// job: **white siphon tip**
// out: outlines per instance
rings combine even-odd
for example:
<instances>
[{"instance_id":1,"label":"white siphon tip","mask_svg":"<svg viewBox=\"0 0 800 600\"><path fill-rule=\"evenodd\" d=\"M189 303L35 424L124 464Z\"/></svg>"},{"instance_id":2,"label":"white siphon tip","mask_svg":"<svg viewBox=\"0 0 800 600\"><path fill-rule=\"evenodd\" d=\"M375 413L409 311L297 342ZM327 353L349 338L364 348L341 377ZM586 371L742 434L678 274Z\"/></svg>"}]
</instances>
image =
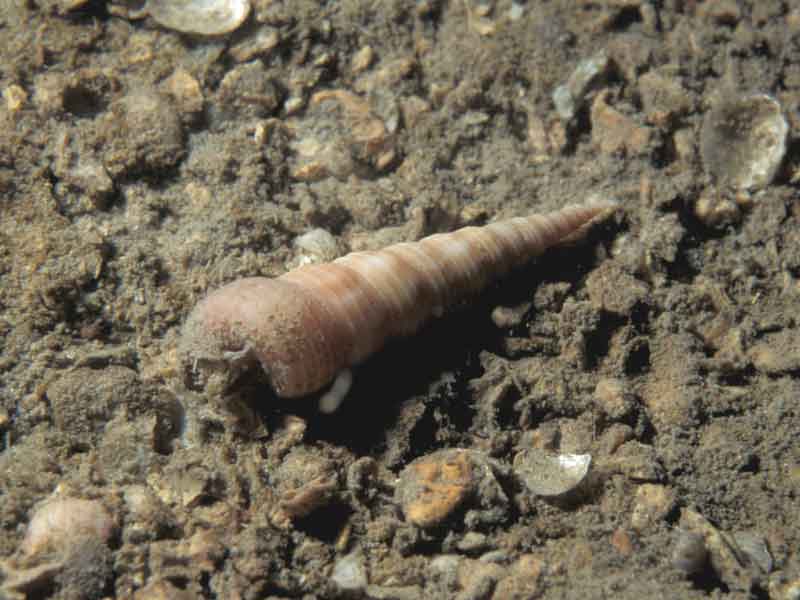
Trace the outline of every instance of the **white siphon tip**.
<instances>
[{"instance_id":1,"label":"white siphon tip","mask_svg":"<svg viewBox=\"0 0 800 600\"><path fill-rule=\"evenodd\" d=\"M321 413L330 414L334 412L339 408L349 391L353 381L352 373L348 368L340 371L330 388L319 398L318 408Z\"/></svg>"}]
</instances>

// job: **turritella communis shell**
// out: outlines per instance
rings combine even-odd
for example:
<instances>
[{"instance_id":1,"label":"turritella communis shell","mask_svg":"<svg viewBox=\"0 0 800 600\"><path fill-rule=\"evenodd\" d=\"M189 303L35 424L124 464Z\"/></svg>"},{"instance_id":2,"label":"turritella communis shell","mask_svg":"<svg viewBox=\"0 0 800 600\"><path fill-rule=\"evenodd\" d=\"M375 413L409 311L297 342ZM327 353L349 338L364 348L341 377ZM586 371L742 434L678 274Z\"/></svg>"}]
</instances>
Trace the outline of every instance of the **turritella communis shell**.
<instances>
[{"instance_id":1,"label":"turritella communis shell","mask_svg":"<svg viewBox=\"0 0 800 600\"><path fill-rule=\"evenodd\" d=\"M266 372L276 395L286 398L300 397L323 389L341 372L365 360L392 338L414 334L426 320L479 291L508 271L520 266L554 245L580 237L590 224L614 210L614 203L570 206L554 212L494 222L482 227L466 227L454 232L433 235L416 242L399 243L378 251L354 252L329 263L303 266L276 278L253 277L237 280L211 293L195 307L184 326L180 349L190 385L201 384L215 374L237 372L256 360Z\"/></svg>"}]
</instances>

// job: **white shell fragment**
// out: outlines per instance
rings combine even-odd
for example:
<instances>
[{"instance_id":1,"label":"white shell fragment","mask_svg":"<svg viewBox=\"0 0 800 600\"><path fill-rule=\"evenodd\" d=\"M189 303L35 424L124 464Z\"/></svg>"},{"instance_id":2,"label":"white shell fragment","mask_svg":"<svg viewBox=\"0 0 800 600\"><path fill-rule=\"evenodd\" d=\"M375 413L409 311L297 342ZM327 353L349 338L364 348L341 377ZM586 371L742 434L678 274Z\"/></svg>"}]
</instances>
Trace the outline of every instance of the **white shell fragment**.
<instances>
[{"instance_id":1,"label":"white shell fragment","mask_svg":"<svg viewBox=\"0 0 800 600\"><path fill-rule=\"evenodd\" d=\"M706 115L702 126L701 143L702 160L707 172L721 183L739 190L753 190L765 187L773 180L782 162L787 149L787 138L789 127L778 101L765 93L720 99Z\"/></svg>"},{"instance_id":2,"label":"white shell fragment","mask_svg":"<svg viewBox=\"0 0 800 600\"><path fill-rule=\"evenodd\" d=\"M98 501L73 498L57 498L45 502L38 506L29 524L21 547L23 555L32 555L48 549L61 551L84 538L94 538L104 543L111 537L115 527L114 521L102 504Z\"/></svg>"},{"instance_id":3,"label":"white shell fragment","mask_svg":"<svg viewBox=\"0 0 800 600\"><path fill-rule=\"evenodd\" d=\"M765 539L757 533L750 531L739 531L732 534L734 540L740 551L749 559L750 563L758 567L763 574L768 574L772 572L774 566L774 562Z\"/></svg>"},{"instance_id":4,"label":"white shell fragment","mask_svg":"<svg viewBox=\"0 0 800 600\"><path fill-rule=\"evenodd\" d=\"M336 238L326 230L319 228L315 228L295 238L294 243L296 254L295 258L288 267L293 268L308 264L318 264L332 261L339 257L342 253Z\"/></svg>"},{"instance_id":5,"label":"white shell fragment","mask_svg":"<svg viewBox=\"0 0 800 600\"><path fill-rule=\"evenodd\" d=\"M514 472L525 484L530 492L539 496L558 496L566 493L576 488L585 478L588 473L591 462L591 454L556 454L533 448L523 450L517 454L514 460Z\"/></svg>"},{"instance_id":6,"label":"white shell fragment","mask_svg":"<svg viewBox=\"0 0 800 600\"><path fill-rule=\"evenodd\" d=\"M153 19L164 27L185 33L208 35L219 35L229 33L238 28L248 16L251 7L249 0L148 0L146 10Z\"/></svg>"},{"instance_id":7,"label":"white shell fragment","mask_svg":"<svg viewBox=\"0 0 800 600\"><path fill-rule=\"evenodd\" d=\"M552 92L552 100L560 118L564 121L569 121L575 116L585 101L586 95L592 87L606 75L610 69L611 65L608 55L601 51L590 58L582 61L571 74L566 83L559 86Z\"/></svg>"},{"instance_id":8,"label":"white shell fragment","mask_svg":"<svg viewBox=\"0 0 800 600\"><path fill-rule=\"evenodd\" d=\"M355 553L351 553L339 559L334 565L331 580L341 591L360 592L368 585L368 578L363 557Z\"/></svg>"}]
</instances>

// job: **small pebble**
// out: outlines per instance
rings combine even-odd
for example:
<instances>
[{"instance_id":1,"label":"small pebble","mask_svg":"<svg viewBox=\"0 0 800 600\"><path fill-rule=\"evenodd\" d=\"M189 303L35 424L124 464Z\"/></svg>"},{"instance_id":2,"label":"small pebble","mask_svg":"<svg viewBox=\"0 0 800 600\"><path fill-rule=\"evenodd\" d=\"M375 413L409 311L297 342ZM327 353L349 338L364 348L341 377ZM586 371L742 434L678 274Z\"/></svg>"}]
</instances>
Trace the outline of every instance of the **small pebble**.
<instances>
[{"instance_id":1,"label":"small pebble","mask_svg":"<svg viewBox=\"0 0 800 600\"><path fill-rule=\"evenodd\" d=\"M798 345L800 338L796 329L785 329L779 332L767 334L749 349L748 355L757 371L771 375L778 375L795 371L800 369L800 352Z\"/></svg>"},{"instance_id":2,"label":"small pebble","mask_svg":"<svg viewBox=\"0 0 800 600\"><path fill-rule=\"evenodd\" d=\"M5 101L7 110L11 113L17 112L23 107L27 100L28 96L24 89L18 85L12 84L3 90L2 94Z\"/></svg>"},{"instance_id":3,"label":"small pebble","mask_svg":"<svg viewBox=\"0 0 800 600\"><path fill-rule=\"evenodd\" d=\"M612 534L610 540L611 544L621 555L626 557L631 555L634 549L633 540L630 534L622 528L617 528Z\"/></svg>"},{"instance_id":4,"label":"small pebble","mask_svg":"<svg viewBox=\"0 0 800 600\"><path fill-rule=\"evenodd\" d=\"M606 261L590 273L586 282L588 294L593 306L615 315L629 317L636 307L646 303L650 294L649 286L629 273L615 261Z\"/></svg>"},{"instance_id":5,"label":"small pebble","mask_svg":"<svg viewBox=\"0 0 800 600\"><path fill-rule=\"evenodd\" d=\"M665 475L664 469L658 461L656 450L651 446L633 440L625 443L610 457L613 469L632 480L654 482L660 481Z\"/></svg>"},{"instance_id":6,"label":"small pebble","mask_svg":"<svg viewBox=\"0 0 800 600\"><path fill-rule=\"evenodd\" d=\"M752 563L747 554L739 549L733 536L726 532L719 529L699 513L689 508L685 508L681 511L680 526L682 530L702 536L709 556L708 564L719 579L732 590L744 592L751 590L754 584L762 579L763 573L758 565Z\"/></svg>"},{"instance_id":7,"label":"small pebble","mask_svg":"<svg viewBox=\"0 0 800 600\"><path fill-rule=\"evenodd\" d=\"M353 553L340 558L334 565L331 579L338 588L344 591L362 591L368 584L368 579L363 557L357 554Z\"/></svg>"},{"instance_id":8,"label":"small pebble","mask_svg":"<svg viewBox=\"0 0 800 600\"><path fill-rule=\"evenodd\" d=\"M172 98L182 115L194 115L202 111L204 104L204 99L201 86L197 79L187 71L179 68L162 84L163 91Z\"/></svg>"},{"instance_id":9,"label":"small pebble","mask_svg":"<svg viewBox=\"0 0 800 600\"><path fill-rule=\"evenodd\" d=\"M215 121L243 119L263 119L271 116L279 107L282 101L283 93L270 76L268 71L260 61L253 61L241 64L226 72L218 87L215 102L210 102L209 106L214 108L216 112L211 113Z\"/></svg>"},{"instance_id":10,"label":"small pebble","mask_svg":"<svg viewBox=\"0 0 800 600\"><path fill-rule=\"evenodd\" d=\"M53 422L56 428L68 435L76 442L87 443L96 443L116 413L135 404L136 395L141 393L141 385L134 371L125 367L111 365L105 369L102 379L95 375L96 371L90 368L77 368L65 373L48 385L47 392Z\"/></svg>"},{"instance_id":11,"label":"small pebble","mask_svg":"<svg viewBox=\"0 0 800 600\"><path fill-rule=\"evenodd\" d=\"M594 395L594 399L598 407L610 418L614 420L619 420L623 419L632 411L635 406L635 401L632 395L627 391L624 383L621 379L615 378L604 378L599 380L595 388Z\"/></svg>"},{"instance_id":12,"label":"small pebble","mask_svg":"<svg viewBox=\"0 0 800 600\"><path fill-rule=\"evenodd\" d=\"M458 582L462 588L462 593L458 598L472 598L476 599L489 597L493 589L497 584L507 573L507 568L498 564L481 562L477 560L465 560L461 565L458 575Z\"/></svg>"},{"instance_id":13,"label":"small pebble","mask_svg":"<svg viewBox=\"0 0 800 600\"><path fill-rule=\"evenodd\" d=\"M592 141L601 153L608 155L642 156L648 154L654 142L654 129L640 124L633 118L610 105L607 100L610 93L607 89L599 93L592 103L591 111L592 135Z\"/></svg>"},{"instance_id":14,"label":"small pebble","mask_svg":"<svg viewBox=\"0 0 800 600\"><path fill-rule=\"evenodd\" d=\"M281 40L278 30L263 27L258 29L254 35L250 35L234 45L228 50L228 54L238 63L244 63L259 57L263 58L267 56L277 47Z\"/></svg>"},{"instance_id":15,"label":"small pebble","mask_svg":"<svg viewBox=\"0 0 800 600\"><path fill-rule=\"evenodd\" d=\"M696 9L696 13L699 18L711 20L722 25L735 26L742 16L741 8L735 0L714 0L716 1L699 3Z\"/></svg>"},{"instance_id":16,"label":"small pebble","mask_svg":"<svg viewBox=\"0 0 800 600\"><path fill-rule=\"evenodd\" d=\"M483 562L499 564L506 564L510 561L512 554L509 550L500 549L502 550L490 550L480 555L479 560Z\"/></svg>"},{"instance_id":17,"label":"small pebble","mask_svg":"<svg viewBox=\"0 0 800 600\"><path fill-rule=\"evenodd\" d=\"M133 600L195 600L196 596L189 591L178 588L174 586L166 580L160 580L143 587L136 591L133 596Z\"/></svg>"},{"instance_id":18,"label":"small pebble","mask_svg":"<svg viewBox=\"0 0 800 600\"><path fill-rule=\"evenodd\" d=\"M474 467L467 451L461 450L442 450L415 460L402 471L396 490L396 494L407 520L420 527L428 527L436 525L444 520L465 501L474 492L476 481L473 472Z\"/></svg>"},{"instance_id":19,"label":"small pebble","mask_svg":"<svg viewBox=\"0 0 800 600\"><path fill-rule=\"evenodd\" d=\"M111 109L102 115L102 130L104 138L105 150L103 157L104 165L112 179L135 172L150 171L161 171L174 166L185 156L184 133L178 110L172 102L164 95L151 88L142 87L133 89L126 95L112 104Z\"/></svg>"},{"instance_id":20,"label":"small pebble","mask_svg":"<svg viewBox=\"0 0 800 600\"><path fill-rule=\"evenodd\" d=\"M368 585L365 591L365 597L369 600L417 600L423 597L423 593L421 588L413 585L407 586L390 586Z\"/></svg>"},{"instance_id":21,"label":"small pebble","mask_svg":"<svg viewBox=\"0 0 800 600\"><path fill-rule=\"evenodd\" d=\"M646 483L639 486L636 491L631 517L631 527L638 531L644 530L666 517L675 505L676 497L675 491L664 485Z\"/></svg>"},{"instance_id":22,"label":"small pebble","mask_svg":"<svg viewBox=\"0 0 800 600\"><path fill-rule=\"evenodd\" d=\"M769 598L776 600L800 600L800 578L797 578L787 583L780 579L771 580L769 588Z\"/></svg>"},{"instance_id":23,"label":"small pebble","mask_svg":"<svg viewBox=\"0 0 800 600\"><path fill-rule=\"evenodd\" d=\"M774 563L764 538L755 532L749 531L742 531L733 533L733 538L739 548L750 560L754 564L765 574L771 573L773 569Z\"/></svg>"},{"instance_id":24,"label":"small pebble","mask_svg":"<svg viewBox=\"0 0 800 600\"><path fill-rule=\"evenodd\" d=\"M495 307L491 313L491 317L496 327L503 329L508 329L519 326L523 321L525 316L531 307L532 303L528 302L513 307L499 306Z\"/></svg>"},{"instance_id":25,"label":"small pebble","mask_svg":"<svg viewBox=\"0 0 800 600\"><path fill-rule=\"evenodd\" d=\"M690 112L693 107L693 103L691 97L687 91L676 78L654 71L650 71L641 75L638 81L638 87L642 100L643 108L648 122L659 127L668 127L680 117Z\"/></svg>"},{"instance_id":26,"label":"small pebble","mask_svg":"<svg viewBox=\"0 0 800 600\"><path fill-rule=\"evenodd\" d=\"M616 452L618 448L635 437L633 429L628 425L620 423L614 423L602 433L595 446L599 454L603 456L608 456Z\"/></svg>"},{"instance_id":27,"label":"small pebble","mask_svg":"<svg viewBox=\"0 0 800 600\"><path fill-rule=\"evenodd\" d=\"M127 510L125 526L123 530L123 541L135 544L139 544L158 539L163 536L171 529L177 527L176 521L172 513L147 485L130 485L123 489L123 496Z\"/></svg>"},{"instance_id":28,"label":"small pebble","mask_svg":"<svg viewBox=\"0 0 800 600\"><path fill-rule=\"evenodd\" d=\"M401 472L395 491L395 498L400 505L408 522L417 527L426 528L440 524L463 508L463 524L469 531L505 521L508 517L509 499L495 477L495 470L501 467L482 452L459 449L447 449L416 459Z\"/></svg>"},{"instance_id":29,"label":"small pebble","mask_svg":"<svg viewBox=\"0 0 800 600\"><path fill-rule=\"evenodd\" d=\"M342 255L342 251L336 239L332 234L325 230L320 228L315 228L297 237L294 241L294 246L297 254L291 265L293 267L309 264L316 264L330 262Z\"/></svg>"},{"instance_id":30,"label":"small pebble","mask_svg":"<svg viewBox=\"0 0 800 600\"><path fill-rule=\"evenodd\" d=\"M468 554L474 554L482 552L492 545L485 534L474 532L467 532L456 545L456 548L461 552Z\"/></svg>"},{"instance_id":31,"label":"small pebble","mask_svg":"<svg viewBox=\"0 0 800 600\"><path fill-rule=\"evenodd\" d=\"M429 564L431 569L436 572L443 574L447 574L455 572L458 568L463 558L455 554L439 554L432 559Z\"/></svg>"},{"instance_id":32,"label":"small pebble","mask_svg":"<svg viewBox=\"0 0 800 600\"><path fill-rule=\"evenodd\" d=\"M373 61L375 56L375 53L371 46L365 45L355 53L351 60L350 69L353 74L358 74L369 68Z\"/></svg>"},{"instance_id":33,"label":"small pebble","mask_svg":"<svg viewBox=\"0 0 800 600\"><path fill-rule=\"evenodd\" d=\"M510 574L497 583L492 599L498 600L507 598L511 599L534 598L541 596L542 591L539 587L541 583L542 575L545 570L546 565L540 557L532 554L524 554L509 568Z\"/></svg>"},{"instance_id":34,"label":"small pebble","mask_svg":"<svg viewBox=\"0 0 800 600\"><path fill-rule=\"evenodd\" d=\"M706 566L708 559L708 552L703 535L689 531L679 530L672 554L672 564L677 568L689 576L698 574L703 571Z\"/></svg>"},{"instance_id":35,"label":"small pebble","mask_svg":"<svg viewBox=\"0 0 800 600\"><path fill-rule=\"evenodd\" d=\"M740 221L742 216L741 211L735 202L728 198L716 192L713 188L709 188L695 201L694 208L694 213L698 220L707 226L722 228Z\"/></svg>"},{"instance_id":36,"label":"small pebble","mask_svg":"<svg viewBox=\"0 0 800 600\"><path fill-rule=\"evenodd\" d=\"M302 518L331 502L338 487L338 475L335 464L331 461L305 448L299 446L292 449L283 460L280 466L274 473L274 484L279 500L279 507L271 517L274 523L286 526L292 520Z\"/></svg>"},{"instance_id":37,"label":"small pebble","mask_svg":"<svg viewBox=\"0 0 800 600\"><path fill-rule=\"evenodd\" d=\"M33 104L41 114L46 115L58 114L64 110L64 99L69 82L67 78L64 74L53 72L45 72L35 76L34 80L33 97Z\"/></svg>"}]
</instances>

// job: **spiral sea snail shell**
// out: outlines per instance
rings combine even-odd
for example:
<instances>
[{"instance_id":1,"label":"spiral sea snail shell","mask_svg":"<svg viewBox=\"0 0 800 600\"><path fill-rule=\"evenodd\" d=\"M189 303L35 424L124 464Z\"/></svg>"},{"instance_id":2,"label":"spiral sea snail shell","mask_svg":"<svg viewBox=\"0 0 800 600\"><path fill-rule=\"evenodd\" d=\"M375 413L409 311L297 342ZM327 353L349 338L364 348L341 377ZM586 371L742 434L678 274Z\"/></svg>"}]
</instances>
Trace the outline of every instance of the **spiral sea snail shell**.
<instances>
[{"instance_id":1,"label":"spiral sea snail shell","mask_svg":"<svg viewBox=\"0 0 800 600\"><path fill-rule=\"evenodd\" d=\"M303 266L276 278L251 277L237 280L209 294L193 309L184 327L179 349L191 386L215 374L230 378L256 360L265 371L276 395L285 398L301 397L318 391L335 382L319 403L322 411L335 410L350 385L349 368L362 362L392 338L414 334L426 320L485 288L489 283L555 245L580 237L590 224L613 211L615 204L607 202L565 207L558 211L495 222L482 227L466 227L450 233L436 234L415 242L399 243L378 251L354 252L325 264Z\"/></svg>"}]
</instances>

